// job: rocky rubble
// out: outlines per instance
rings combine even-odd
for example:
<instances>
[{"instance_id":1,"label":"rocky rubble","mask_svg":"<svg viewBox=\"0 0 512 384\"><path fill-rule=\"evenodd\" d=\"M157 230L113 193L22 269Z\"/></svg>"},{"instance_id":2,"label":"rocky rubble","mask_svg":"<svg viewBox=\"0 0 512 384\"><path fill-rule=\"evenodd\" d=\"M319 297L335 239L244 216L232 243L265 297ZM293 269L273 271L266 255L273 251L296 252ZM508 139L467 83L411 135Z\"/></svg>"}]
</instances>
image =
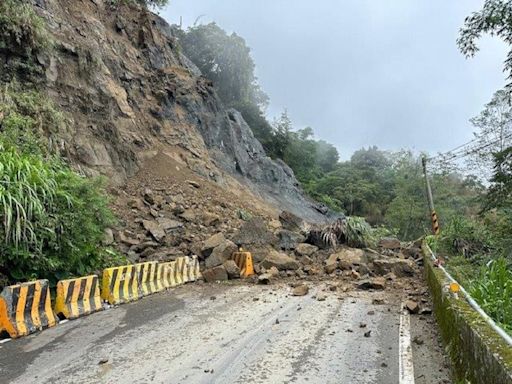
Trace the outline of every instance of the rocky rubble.
<instances>
[{"instance_id":1,"label":"rocky rubble","mask_svg":"<svg viewBox=\"0 0 512 384\"><path fill-rule=\"evenodd\" d=\"M309 232L312 227L302 219L292 213L285 211L278 213L242 193L232 194L214 184L194 176L175 159L161 153L145 163L145 170L129 181L124 189L117 192L114 208L121 218L118 230L113 229L106 234L105 241L112 242L133 262L148 261L169 261L185 255L197 255L206 281L220 281L240 278L240 269L231 261L233 253L240 249L251 252L257 277L248 280L268 284L283 278L302 280L312 280L337 278L351 282L353 288L380 290L393 285L399 279L413 276L417 270L416 257L420 252L414 244L402 244L396 239L384 239L377 249L356 249L342 245L334 249L310 244ZM176 171L170 177L166 170L172 166Z\"/></svg>"}]
</instances>

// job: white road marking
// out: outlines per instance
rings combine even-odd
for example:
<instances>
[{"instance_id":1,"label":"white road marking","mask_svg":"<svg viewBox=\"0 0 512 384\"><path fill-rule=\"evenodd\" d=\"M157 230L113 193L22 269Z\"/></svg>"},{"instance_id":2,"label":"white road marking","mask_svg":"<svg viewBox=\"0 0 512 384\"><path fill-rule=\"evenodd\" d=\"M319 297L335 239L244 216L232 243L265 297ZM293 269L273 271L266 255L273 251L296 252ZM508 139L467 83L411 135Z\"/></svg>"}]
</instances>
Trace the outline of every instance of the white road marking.
<instances>
[{"instance_id":1,"label":"white road marking","mask_svg":"<svg viewBox=\"0 0 512 384\"><path fill-rule=\"evenodd\" d=\"M11 338L6 338L8 339L0 340L0 344L3 344L12 340Z\"/></svg>"},{"instance_id":2,"label":"white road marking","mask_svg":"<svg viewBox=\"0 0 512 384\"><path fill-rule=\"evenodd\" d=\"M399 384L414 384L414 370L413 361L411 340L410 331L410 316L408 312L404 310L401 315L400 319L399 340Z\"/></svg>"},{"instance_id":3,"label":"white road marking","mask_svg":"<svg viewBox=\"0 0 512 384\"><path fill-rule=\"evenodd\" d=\"M69 322L69 319L65 319L63 320L62 320L58 323L61 325L66 323Z\"/></svg>"}]
</instances>

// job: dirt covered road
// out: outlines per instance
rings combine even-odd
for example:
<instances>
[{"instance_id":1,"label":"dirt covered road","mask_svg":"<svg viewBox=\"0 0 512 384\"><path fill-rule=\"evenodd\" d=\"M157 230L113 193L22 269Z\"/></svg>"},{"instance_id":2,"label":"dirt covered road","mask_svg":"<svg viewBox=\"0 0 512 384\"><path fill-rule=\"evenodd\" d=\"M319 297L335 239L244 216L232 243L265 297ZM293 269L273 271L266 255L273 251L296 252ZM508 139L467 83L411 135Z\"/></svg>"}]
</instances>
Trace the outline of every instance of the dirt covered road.
<instances>
[{"instance_id":1,"label":"dirt covered road","mask_svg":"<svg viewBox=\"0 0 512 384\"><path fill-rule=\"evenodd\" d=\"M432 315L403 315L400 297L388 291L332 291L328 282L311 283L308 296L295 297L290 295L291 288L284 284L270 286L252 285L204 284L188 285L63 324L41 333L0 345L0 375L2 383L299 383L368 383L391 384L415 382L429 384L450 383L445 359L438 344ZM412 356L412 367L407 362Z\"/></svg>"}]
</instances>

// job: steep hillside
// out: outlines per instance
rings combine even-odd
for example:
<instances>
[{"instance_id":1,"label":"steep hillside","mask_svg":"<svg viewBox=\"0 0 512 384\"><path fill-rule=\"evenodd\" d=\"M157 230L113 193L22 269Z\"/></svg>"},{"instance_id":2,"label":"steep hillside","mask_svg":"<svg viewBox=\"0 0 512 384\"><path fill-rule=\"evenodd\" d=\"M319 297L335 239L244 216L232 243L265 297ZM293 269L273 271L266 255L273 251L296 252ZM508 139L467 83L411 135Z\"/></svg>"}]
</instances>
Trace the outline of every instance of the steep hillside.
<instances>
[{"instance_id":1,"label":"steep hillside","mask_svg":"<svg viewBox=\"0 0 512 384\"><path fill-rule=\"evenodd\" d=\"M251 198L244 199L248 209L270 205L264 209L274 217L281 210L289 210L311 221L325 221L324 209L306 198L290 168L267 157L261 145L254 137L249 127L237 111L224 109L211 84L180 51L173 29L162 18L138 6L111 6L112 1L96 0L38 0L33 2L36 11L46 22L53 41L53 49L37 51L36 71L28 71L19 64L25 61L25 51L11 47L0 48L1 82L9 82L16 77L22 84L31 81L44 90L64 113L67 124L47 133L65 156L78 168L88 175L102 174L108 176L113 185L120 186L139 172L145 173L144 162L158 154L166 153L169 165L166 170L171 178L176 169L175 163L179 164L181 170L199 176L203 182L214 183L231 193L243 190Z\"/></svg>"}]
</instances>

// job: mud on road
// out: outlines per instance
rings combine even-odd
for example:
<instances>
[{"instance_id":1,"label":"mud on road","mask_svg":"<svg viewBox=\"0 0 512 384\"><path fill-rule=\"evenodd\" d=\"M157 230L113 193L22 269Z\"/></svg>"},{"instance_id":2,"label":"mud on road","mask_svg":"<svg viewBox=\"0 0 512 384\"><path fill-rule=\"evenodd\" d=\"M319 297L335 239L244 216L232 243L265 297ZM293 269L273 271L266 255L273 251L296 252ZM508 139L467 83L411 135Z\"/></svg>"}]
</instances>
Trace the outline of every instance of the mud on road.
<instances>
[{"instance_id":1,"label":"mud on road","mask_svg":"<svg viewBox=\"0 0 512 384\"><path fill-rule=\"evenodd\" d=\"M401 297L389 291L370 292L366 291L339 292L330 290L327 282L312 283L308 296L295 297L290 295L291 288L284 284L270 286L231 284L206 284L188 285L64 324L41 333L0 345L0 373L3 383L308 383L368 383L399 384L399 333L401 310ZM432 316L411 316L411 335L416 383L425 384L449 383L449 372L437 338L437 334Z\"/></svg>"}]
</instances>

